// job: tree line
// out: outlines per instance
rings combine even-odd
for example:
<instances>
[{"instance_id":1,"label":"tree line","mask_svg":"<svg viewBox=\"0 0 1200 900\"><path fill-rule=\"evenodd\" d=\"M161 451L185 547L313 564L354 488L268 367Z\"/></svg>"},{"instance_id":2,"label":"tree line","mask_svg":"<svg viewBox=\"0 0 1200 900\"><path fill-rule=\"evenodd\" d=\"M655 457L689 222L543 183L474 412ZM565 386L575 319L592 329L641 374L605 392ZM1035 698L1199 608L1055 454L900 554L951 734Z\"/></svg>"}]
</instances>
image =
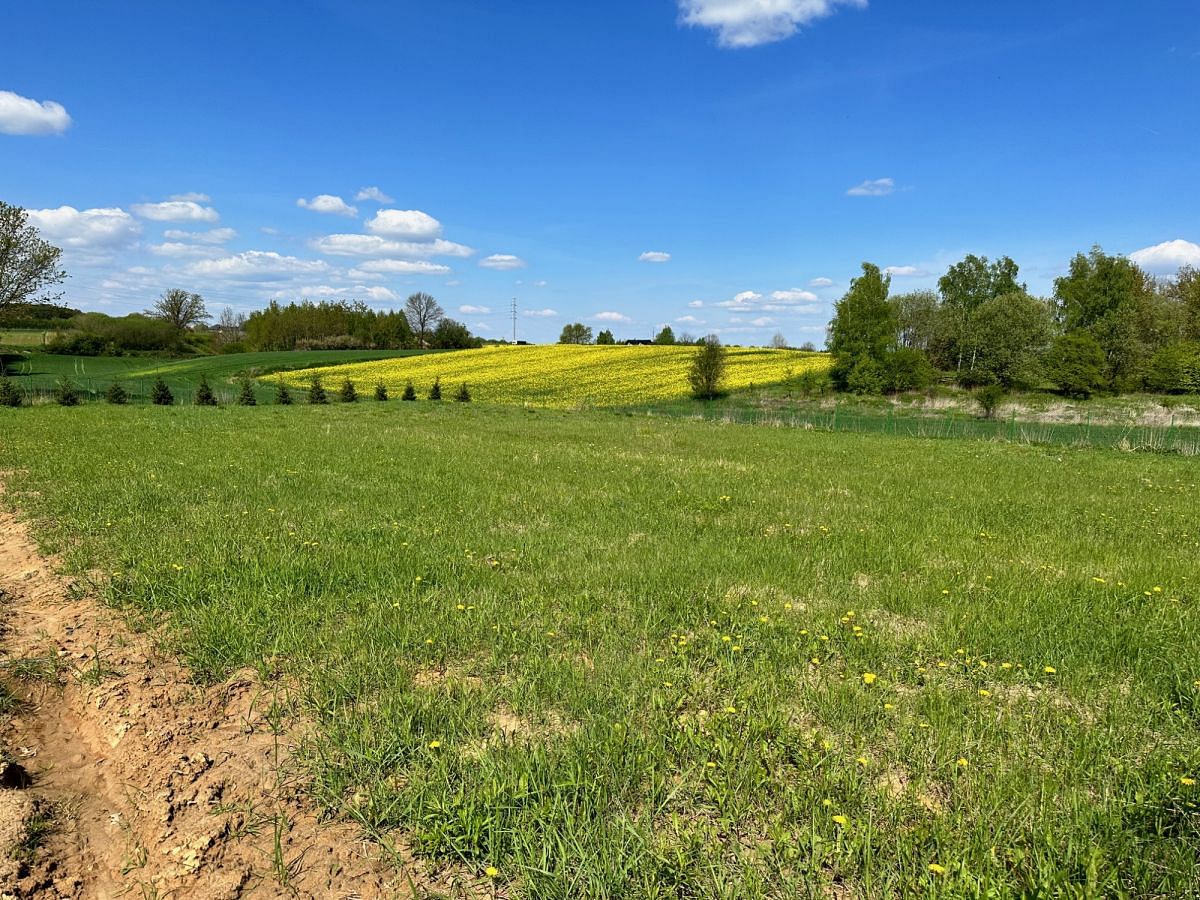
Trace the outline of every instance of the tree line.
<instances>
[{"instance_id":1,"label":"tree line","mask_svg":"<svg viewBox=\"0 0 1200 900\"><path fill-rule=\"evenodd\" d=\"M937 380L952 379L964 387L991 386L1003 390L1049 387L1071 397L1147 390L1159 393L1200 393L1200 271L1185 266L1172 278L1155 279L1126 257L1111 255L1096 247L1073 258L1065 275L1056 279L1051 298L1034 298L1019 278L1019 267L1009 256L994 261L970 254L940 277L937 290L891 294L891 277L869 262L836 306L828 334L828 348L834 356L831 378L836 389L857 393L886 393L924 389Z\"/></svg>"}]
</instances>

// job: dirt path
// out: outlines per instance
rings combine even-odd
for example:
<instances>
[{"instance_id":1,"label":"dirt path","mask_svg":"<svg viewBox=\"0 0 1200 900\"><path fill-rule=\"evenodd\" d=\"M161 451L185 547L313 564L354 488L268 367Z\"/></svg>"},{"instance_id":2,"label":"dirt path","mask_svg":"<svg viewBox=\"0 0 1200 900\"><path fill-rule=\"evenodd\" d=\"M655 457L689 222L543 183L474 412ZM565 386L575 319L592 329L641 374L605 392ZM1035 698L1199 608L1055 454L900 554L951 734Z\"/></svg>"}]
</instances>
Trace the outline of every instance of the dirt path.
<instances>
[{"instance_id":1,"label":"dirt path","mask_svg":"<svg viewBox=\"0 0 1200 900\"><path fill-rule=\"evenodd\" d=\"M246 674L214 687L196 687L179 666L155 653L150 639L123 626L118 616L72 589L37 552L22 522L0 510L0 677L17 701L8 712L0 701L0 846L0 884L0 898L267 898L282 897L369 898L424 896L403 870L348 825L322 825L307 804L291 763L289 736L272 728L272 706L279 695ZM53 823L37 847L40 827L50 819Z\"/></svg>"}]
</instances>

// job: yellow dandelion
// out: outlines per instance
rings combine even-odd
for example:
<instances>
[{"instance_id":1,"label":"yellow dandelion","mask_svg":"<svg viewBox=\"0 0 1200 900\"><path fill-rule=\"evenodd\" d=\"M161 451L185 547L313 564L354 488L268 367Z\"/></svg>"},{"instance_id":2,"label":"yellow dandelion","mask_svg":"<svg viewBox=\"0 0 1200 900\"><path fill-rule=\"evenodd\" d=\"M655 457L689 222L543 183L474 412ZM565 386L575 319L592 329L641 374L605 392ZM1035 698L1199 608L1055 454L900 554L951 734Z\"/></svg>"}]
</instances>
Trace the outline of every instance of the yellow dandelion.
<instances>
[{"instance_id":1,"label":"yellow dandelion","mask_svg":"<svg viewBox=\"0 0 1200 900\"><path fill-rule=\"evenodd\" d=\"M990 691L981 688L978 692L979 696L985 698L990 697Z\"/></svg>"},{"instance_id":2,"label":"yellow dandelion","mask_svg":"<svg viewBox=\"0 0 1200 900\"><path fill-rule=\"evenodd\" d=\"M960 757L957 761L957 766L960 768L965 768L969 766L969 762L965 757Z\"/></svg>"},{"instance_id":3,"label":"yellow dandelion","mask_svg":"<svg viewBox=\"0 0 1200 900\"><path fill-rule=\"evenodd\" d=\"M1057 671L1055 667L1051 666L1045 666L1042 671L1046 674L1056 674Z\"/></svg>"},{"instance_id":4,"label":"yellow dandelion","mask_svg":"<svg viewBox=\"0 0 1200 900\"><path fill-rule=\"evenodd\" d=\"M936 875L945 875L947 871L945 867L936 863L931 863L928 867L930 872Z\"/></svg>"},{"instance_id":5,"label":"yellow dandelion","mask_svg":"<svg viewBox=\"0 0 1200 900\"><path fill-rule=\"evenodd\" d=\"M843 815L832 815L832 821L839 826L845 828L849 826L849 820L847 816Z\"/></svg>"},{"instance_id":6,"label":"yellow dandelion","mask_svg":"<svg viewBox=\"0 0 1200 900\"><path fill-rule=\"evenodd\" d=\"M865 756L861 756L856 759L857 763L862 766L866 766L869 765L869 760Z\"/></svg>"},{"instance_id":7,"label":"yellow dandelion","mask_svg":"<svg viewBox=\"0 0 1200 900\"><path fill-rule=\"evenodd\" d=\"M490 878L495 879L500 874L498 869L494 866L488 866L485 870L485 874Z\"/></svg>"},{"instance_id":8,"label":"yellow dandelion","mask_svg":"<svg viewBox=\"0 0 1200 900\"><path fill-rule=\"evenodd\" d=\"M874 673L868 672L862 674L862 678L863 682L867 685L871 685L876 681L877 677Z\"/></svg>"},{"instance_id":9,"label":"yellow dandelion","mask_svg":"<svg viewBox=\"0 0 1200 900\"><path fill-rule=\"evenodd\" d=\"M1196 779L1188 776L1184 776L1180 778L1180 783L1185 786L1194 786L1196 783Z\"/></svg>"},{"instance_id":10,"label":"yellow dandelion","mask_svg":"<svg viewBox=\"0 0 1200 900\"><path fill-rule=\"evenodd\" d=\"M441 748L442 742L438 740L434 740L429 742L428 747L435 750Z\"/></svg>"}]
</instances>

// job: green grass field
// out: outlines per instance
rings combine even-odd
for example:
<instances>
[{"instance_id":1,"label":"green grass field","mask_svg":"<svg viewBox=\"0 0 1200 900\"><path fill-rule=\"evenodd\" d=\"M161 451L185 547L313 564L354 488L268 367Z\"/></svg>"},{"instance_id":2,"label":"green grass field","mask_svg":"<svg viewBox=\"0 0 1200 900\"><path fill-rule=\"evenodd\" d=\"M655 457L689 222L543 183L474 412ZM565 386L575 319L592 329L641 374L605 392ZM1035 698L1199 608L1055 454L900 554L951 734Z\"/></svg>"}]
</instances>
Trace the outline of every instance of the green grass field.
<instances>
[{"instance_id":1,"label":"green grass field","mask_svg":"<svg viewBox=\"0 0 1200 900\"><path fill-rule=\"evenodd\" d=\"M396 402L322 407L0 409L0 468L10 471L6 500L36 518L47 549L64 552L72 568L107 573L100 589L109 602L169 623L172 644L201 677L217 678L245 664L299 685L316 734L304 750L318 797L334 811L410 842L420 854L481 872L493 865L508 897L1195 897L1200 849L1200 532L1196 462L1173 456L756 427L658 418Z\"/></svg>"},{"instance_id":2,"label":"green grass field","mask_svg":"<svg viewBox=\"0 0 1200 900\"><path fill-rule=\"evenodd\" d=\"M0 329L0 347L8 347L25 349L42 347L54 333L38 330L10 330Z\"/></svg>"},{"instance_id":3,"label":"green grass field","mask_svg":"<svg viewBox=\"0 0 1200 900\"><path fill-rule=\"evenodd\" d=\"M243 373L249 372L261 375L290 370L416 355L426 351L314 351L259 352L173 359L150 357L75 357L35 352L9 367L9 376L29 397L48 402L50 392L60 379L70 379L92 399L101 397L110 384L120 380L135 401L148 400L154 380L161 374L181 405L191 402L201 375L206 375L222 403L232 403L240 390L236 380ZM275 385L269 380L254 384L260 402L269 402L275 393Z\"/></svg>"}]
</instances>

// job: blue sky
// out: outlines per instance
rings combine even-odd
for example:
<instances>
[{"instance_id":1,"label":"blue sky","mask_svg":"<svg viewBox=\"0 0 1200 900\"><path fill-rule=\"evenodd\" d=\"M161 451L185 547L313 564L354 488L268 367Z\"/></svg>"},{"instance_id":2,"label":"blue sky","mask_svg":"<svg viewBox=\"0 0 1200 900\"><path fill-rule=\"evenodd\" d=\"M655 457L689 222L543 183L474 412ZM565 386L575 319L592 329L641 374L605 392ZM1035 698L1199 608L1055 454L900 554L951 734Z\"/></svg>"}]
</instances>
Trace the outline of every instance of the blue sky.
<instances>
[{"instance_id":1,"label":"blue sky","mask_svg":"<svg viewBox=\"0 0 1200 900\"><path fill-rule=\"evenodd\" d=\"M932 286L944 268L968 252L1015 257L1032 291L1046 294L1072 254L1098 243L1163 273L1200 257L1200 25L1194 0L970 3L953 0L618 0L606 3L328 0L86 3L43 0L5 11L10 40L0 67L0 199L27 207L48 236L67 248L69 303L116 313L145 309L167 286L198 290L212 308L254 309L270 299L351 297L384 309L423 289L485 337L509 333L508 304L518 298L521 338L553 341L565 322L580 320L623 337L645 337L665 322L695 335L715 331L732 343L821 340L832 306L865 259L894 269L894 291Z\"/></svg>"}]
</instances>

